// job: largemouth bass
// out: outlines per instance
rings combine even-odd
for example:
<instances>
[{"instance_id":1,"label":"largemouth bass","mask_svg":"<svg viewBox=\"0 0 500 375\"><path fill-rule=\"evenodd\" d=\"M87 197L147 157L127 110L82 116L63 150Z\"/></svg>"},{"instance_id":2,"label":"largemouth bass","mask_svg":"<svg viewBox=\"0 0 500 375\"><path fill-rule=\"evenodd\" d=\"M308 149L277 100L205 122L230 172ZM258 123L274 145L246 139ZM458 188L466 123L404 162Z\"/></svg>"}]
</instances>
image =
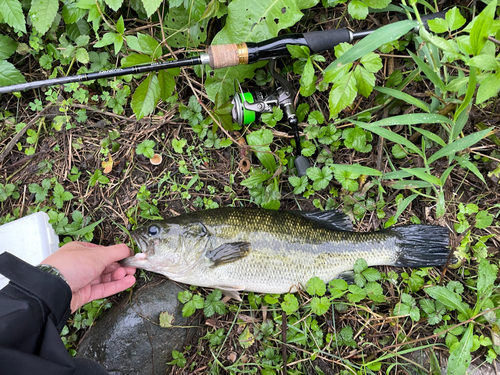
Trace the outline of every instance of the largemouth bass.
<instances>
[{"instance_id":1,"label":"largemouth bass","mask_svg":"<svg viewBox=\"0 0 500 375\"><path fill-rule=\"evenodd\" d=\"M248 208L232 208L228 207L185 214L159 222L154 222L133 232L132 236L142 252L125 259L120 263L162 274L175 281L203 287L218 288L235 299L239 299L239 291L246 291L278 294L297 291L314 275L327 282L352 269L357 259L362 258L370 265L384 265L408 267L426 267L444 265L449 254L449 243L448 230L444 227L428 225L410 225L364 233L352 231L352 224L346 215L337 211L310 212L292 211L276 211Z\"/></svg>"}]
</instances>

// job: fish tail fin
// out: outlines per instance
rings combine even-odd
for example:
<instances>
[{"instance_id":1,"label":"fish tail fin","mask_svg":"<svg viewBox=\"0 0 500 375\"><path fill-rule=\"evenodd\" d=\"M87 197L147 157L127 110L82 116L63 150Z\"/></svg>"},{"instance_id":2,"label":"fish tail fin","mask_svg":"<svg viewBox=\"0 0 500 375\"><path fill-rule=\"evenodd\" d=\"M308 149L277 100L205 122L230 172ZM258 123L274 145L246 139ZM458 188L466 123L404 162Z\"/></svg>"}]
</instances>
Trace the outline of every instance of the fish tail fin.
<instances>
[{"instance_id":1,"label":"fish tail fin","mask_svg":"<svg viewBox=\"0 0 500 375\"><path fill-rule=\"evenodd\" d=\"M426 225L409 225L390 229L397 234L397 241L399 249L395 266L404 267L425 267L440 266L446 264L450 252L449 243L449 236L448 229L440 226Z\"/></svg>"}]
</instances>

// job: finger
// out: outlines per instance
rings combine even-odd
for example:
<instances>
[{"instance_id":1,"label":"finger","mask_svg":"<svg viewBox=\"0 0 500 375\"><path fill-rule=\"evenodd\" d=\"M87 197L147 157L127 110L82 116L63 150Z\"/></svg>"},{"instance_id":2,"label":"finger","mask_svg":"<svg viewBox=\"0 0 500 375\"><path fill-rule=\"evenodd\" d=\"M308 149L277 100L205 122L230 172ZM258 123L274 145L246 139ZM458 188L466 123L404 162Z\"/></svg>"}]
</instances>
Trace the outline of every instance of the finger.
<instances>
[{"instance_id":1,"label":"finger","mask_svg":"<svg viewBox=\"0 0 500 375\"><path fill-rule=\"evenodd\" d=\"M135 282L135 276L129 275L119 280L107 283L103 283L96 285L92 286L92 289L90 299L93 300L106 297L118 293L127 289L133 286Z\"/></svg>"},{"instance_id":2,"label":"finger","mask_svg":"<svg viewBox=\"0 0 500 375\"><path fill-rule=\"evenodd\" d=\"M130 249L124 244L117 244L111 246L100 248L94 250L99 252L98 256L100 260L106 266L112 265L111 264L127 257L130 255Z\"/></svg>"}]
</instances>

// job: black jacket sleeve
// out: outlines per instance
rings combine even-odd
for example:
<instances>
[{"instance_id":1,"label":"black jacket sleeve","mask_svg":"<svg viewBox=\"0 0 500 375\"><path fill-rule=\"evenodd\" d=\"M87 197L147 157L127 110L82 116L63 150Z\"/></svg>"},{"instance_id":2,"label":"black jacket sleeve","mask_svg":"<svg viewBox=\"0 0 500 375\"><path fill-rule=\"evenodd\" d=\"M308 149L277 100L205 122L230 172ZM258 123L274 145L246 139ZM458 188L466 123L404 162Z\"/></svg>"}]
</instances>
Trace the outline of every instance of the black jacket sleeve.
<instances>
[{"instance_id":1,"label":"black jacket sleeve","mask_svg":"<svg viewBox=\"0 0 500 375\"><path fill-rule=\"evenodd\" d=\"M60 332L64 326L70 314L70 303L72 296L71 290L67 283L59 277L48 273L28 264L9 253L1 253L0 258L0 273L10 279L10 283L0 291L0 373L4 375L44 374L59 375L72 375L75 371L75 364L65 347L60 337Z\"/></svg>"}]
</instances>

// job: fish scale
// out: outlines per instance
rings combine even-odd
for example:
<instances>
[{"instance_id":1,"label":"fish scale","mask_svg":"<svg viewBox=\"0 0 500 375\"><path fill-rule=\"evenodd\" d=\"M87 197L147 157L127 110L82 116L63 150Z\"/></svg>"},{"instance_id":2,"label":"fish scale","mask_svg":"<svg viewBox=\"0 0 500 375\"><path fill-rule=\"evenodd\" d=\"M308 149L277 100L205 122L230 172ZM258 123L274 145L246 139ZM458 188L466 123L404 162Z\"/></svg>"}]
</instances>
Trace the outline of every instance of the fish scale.
<instances>
[{"instance_id":1,"label":"fish scale","mask_svg":"<svg viewBox=\"0 0 500 375\"><path fill-rule=\"evenodd\" d=\"M449 254L447 229L439 226L421 225L410 225L373 232L353 232L349 221L345 215L337 211L310 212L282 211L229 207L190 213L151 224L134 232L133 236L142 252L141 255L124 259L123 264L161 273L174 280L198 286L218 288L235 298L239 298L239 291L249 291L267 293L283 293L296 291L315 275L327 282L352 269L357 259L362 258L370 265L391 265L415 267L435 266L444 264Z\"/></svg>"}]
</instances>

